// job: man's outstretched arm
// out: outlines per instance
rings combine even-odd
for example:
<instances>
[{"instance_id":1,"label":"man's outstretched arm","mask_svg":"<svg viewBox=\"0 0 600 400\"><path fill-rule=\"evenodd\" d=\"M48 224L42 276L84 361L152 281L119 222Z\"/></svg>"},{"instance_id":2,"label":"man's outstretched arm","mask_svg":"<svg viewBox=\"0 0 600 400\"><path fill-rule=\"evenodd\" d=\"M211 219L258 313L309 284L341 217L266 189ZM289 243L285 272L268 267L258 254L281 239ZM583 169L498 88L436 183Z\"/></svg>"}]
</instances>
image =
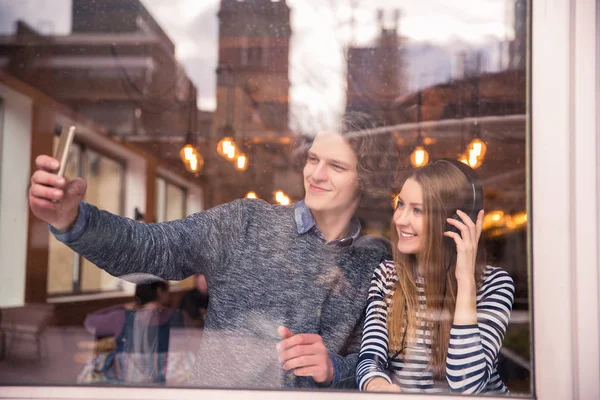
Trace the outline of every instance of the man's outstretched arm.
<instances>
[{"instance_id":1,"label":"man's outstretched arm","mask_svg":"<svg viewBox=\"0 0 600 400\"><path fill-rule=\"evenodd\" d=\"M244 201L237 201L194 214L185 219L157 224L144 224L100 210L82 201L87 187L86 182L80 178L70 181L57 175L58 161L48 156L39 156L36 160L37 169L32 176L29 197L30 206L34 215L48 223L53 234L61 241L99 267L116 276L138 273L148 273L167 279L182 279L195 273L209 274L227 264L235 246L238 246L246 226Z\"/></svg>"}]
</instances>

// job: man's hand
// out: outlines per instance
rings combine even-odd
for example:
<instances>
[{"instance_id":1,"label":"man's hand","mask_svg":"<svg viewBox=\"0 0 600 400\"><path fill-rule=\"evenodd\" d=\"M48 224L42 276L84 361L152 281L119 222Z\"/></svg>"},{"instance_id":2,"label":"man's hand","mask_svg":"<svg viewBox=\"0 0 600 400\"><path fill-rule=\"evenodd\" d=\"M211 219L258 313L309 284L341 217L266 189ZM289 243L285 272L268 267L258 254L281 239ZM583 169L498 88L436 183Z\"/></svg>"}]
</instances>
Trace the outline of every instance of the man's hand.
<instances>
[{"instance_id":1,"label":"man's hand","mask_svg":"<svg viewBox=\"0 0 600 400\"><path fill-rule=\"evenodd\" d=\"M401 388L398 385L389 383L388 381L379 377L375 377L377 378L373 378L366 383L364 390L371 392L401 392Z\"/></svg>"},{"instance_id":2,"label":"man's hand","mask_svg":"<svg viewBox=\"0 0 600 400\"><path fill-rule=\"evenodd\" d=\"M277 348L279 356L279 361L283 363L284 370L292 370L295 376L311 376L315 382L319 383L328 384L332 382L334 377L334 371L333 364L326 349L321 336L316 334L298 334L294 335L288 328L281 326L278 329L278 334L283 340L278 343Z\"/></svg>"},{"instance_id":3,"label":"man's hand","mask_svg":"<svg viewBox=\"0 0 600 400\"><path fill-rule=\"evenodd\" d=\"M29 202L31 210L35 216L51 225L55 228L61 231L66 231L71 227L77 218L79 203L83 200L87 187L85 180L78 178L68 182L64 177L59 177L56 173L59 167L59 161L51 157L45 155L41 155L37 157L35 162L38 169L34 172L31 178L31 185L29 191Z\"/></svg>"}]
</instances>

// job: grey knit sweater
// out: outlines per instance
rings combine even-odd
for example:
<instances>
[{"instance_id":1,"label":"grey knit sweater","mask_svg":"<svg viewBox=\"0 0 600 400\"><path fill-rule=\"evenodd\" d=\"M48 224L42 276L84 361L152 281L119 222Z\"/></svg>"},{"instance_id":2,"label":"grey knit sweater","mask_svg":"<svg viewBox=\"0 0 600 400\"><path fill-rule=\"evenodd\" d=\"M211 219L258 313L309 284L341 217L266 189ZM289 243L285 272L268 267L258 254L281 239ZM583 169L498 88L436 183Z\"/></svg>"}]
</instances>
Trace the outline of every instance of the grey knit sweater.
<instances>
[{"instance_id":1,"label":"grey knit sweater","mask_svg":"<svg viewBox=\"0 0 600 400\"><path fill-rule=\"evenodd\" d=\"M80 217L72 231L62 235L54 233L75 251L112 275L119 276L135 273L149 273L171 280L181 280L195 273L206 274L210 294L210 302L197 362L189 382L197 386L252 388L308 387L317 386L310 377L297 377L283 370L277 359L278 325L284 325L296 333L315 333L321 335L336 369L333 387L352 387L368 290L372 273L383 257L385 251L379 242L363 236L350 247L327 246L314 233L299 234L294 219L294 206L272 206L260 200L243 200L235 201L194 214L183 220L154 224L143 224L103 211L85 203L80 208Z\"/></svg>"}]
</instances>

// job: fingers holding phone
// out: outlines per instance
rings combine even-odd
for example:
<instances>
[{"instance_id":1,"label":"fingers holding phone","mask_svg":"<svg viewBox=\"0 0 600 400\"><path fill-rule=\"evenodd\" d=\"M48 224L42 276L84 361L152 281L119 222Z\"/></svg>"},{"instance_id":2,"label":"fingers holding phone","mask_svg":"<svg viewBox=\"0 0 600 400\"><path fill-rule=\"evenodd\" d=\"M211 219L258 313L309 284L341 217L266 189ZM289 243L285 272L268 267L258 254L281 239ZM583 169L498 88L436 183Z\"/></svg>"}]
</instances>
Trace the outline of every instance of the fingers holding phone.
<instances>
[{"instance_id":1,"label":"fingers holding phone","mask_svg":"<svg viewBox=\"0 0 600 400\"><path fill-rule=\"evenodd\" d=\"M33 174L31 178L31 186L29 192L29 202L33 213L39 218L60 230L67 230L77 218L79 202L83 200L87 186L85 181L80 178L69 181L64 177L69 152L75 132L75 126L62 131L55 157L41 155L36 158L35 163L38 169Z\"/></svg>"}]
</instances>

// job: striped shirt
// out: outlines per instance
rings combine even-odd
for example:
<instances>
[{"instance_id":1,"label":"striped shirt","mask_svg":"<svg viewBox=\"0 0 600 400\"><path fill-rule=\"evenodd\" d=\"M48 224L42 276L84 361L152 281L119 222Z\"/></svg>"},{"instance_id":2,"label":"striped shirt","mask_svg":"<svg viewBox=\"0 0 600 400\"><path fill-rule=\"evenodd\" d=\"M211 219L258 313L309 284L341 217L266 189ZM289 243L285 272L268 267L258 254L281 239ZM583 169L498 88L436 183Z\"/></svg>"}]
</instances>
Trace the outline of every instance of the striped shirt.
<instances>
[{"instance_id":1,"label":"striped shirt","mask_svg":"<svg viewBox=\"0 0 600 400\"><path fill-rule=\"evenodd\" d=\"M400 386L403 392L452 392L469 394L480 393L509 393L497 372L498 353L508 324L514 298L514 282L502 268L487 266L484 272L483 284L477 292L476 303L478 323L471 325L452 325L446 364L446 383L434 380L433 371L428 366L431 347L430 333L423 323L416 330L417 344L408 344L401 357L396 357L388 363L393 354L388 348L387 314L397 277L393 261L385 261L375 270L369 291L367 311L356 375L357 383L362 391L370 378L381 377ZM418 277L417 281L420 309L417 314L422 322L426 308L424 282L422 277Z\"/></svg>"}]
</instances>

